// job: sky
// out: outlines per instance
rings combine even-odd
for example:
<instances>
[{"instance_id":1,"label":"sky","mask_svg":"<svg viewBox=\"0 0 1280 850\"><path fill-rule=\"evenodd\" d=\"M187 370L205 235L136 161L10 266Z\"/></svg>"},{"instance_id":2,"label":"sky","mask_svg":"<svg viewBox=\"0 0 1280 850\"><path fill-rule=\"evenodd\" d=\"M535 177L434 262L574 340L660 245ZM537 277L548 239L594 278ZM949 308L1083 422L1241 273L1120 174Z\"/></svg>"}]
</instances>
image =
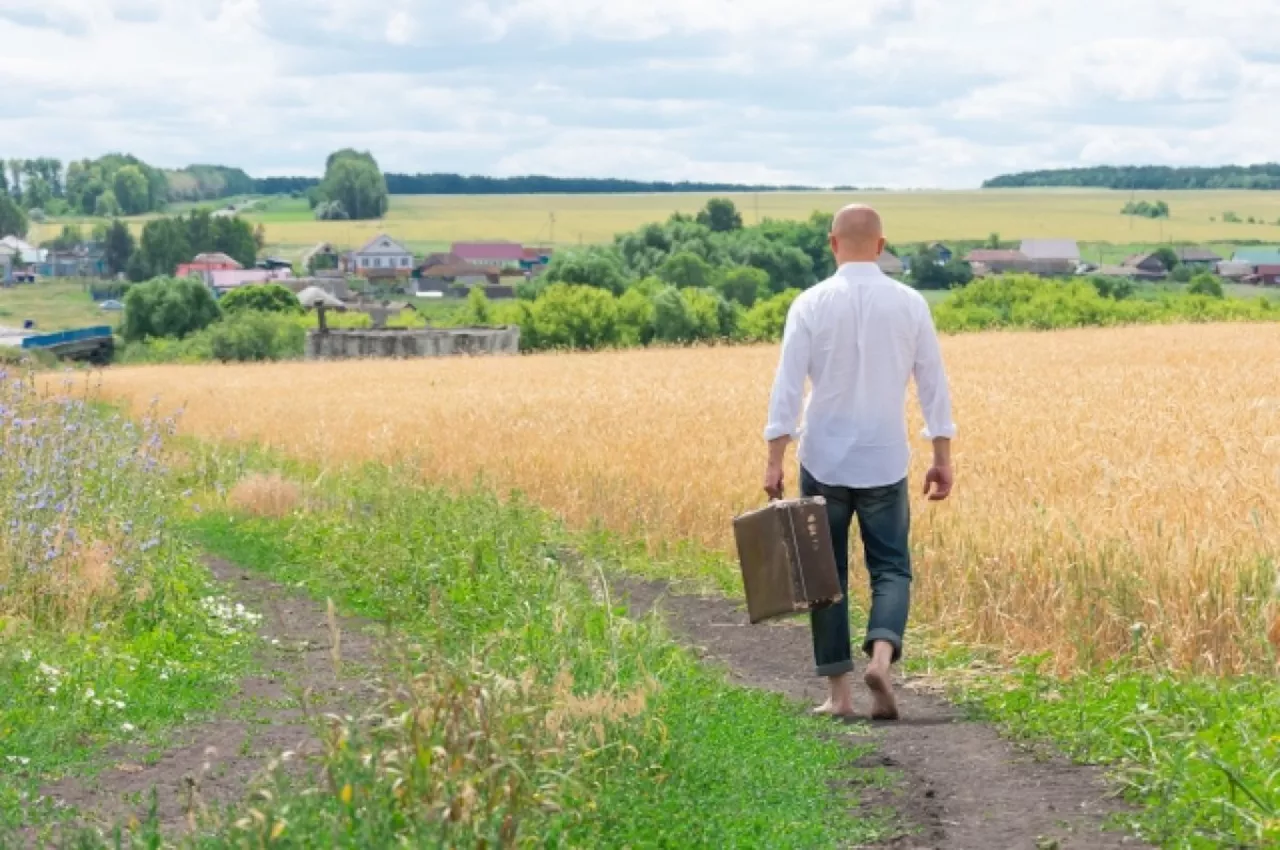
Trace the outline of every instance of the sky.
<instances>
[{"instance_id":1,"label":"sky","mask_svg":"<svg viewBox=\"0 0 1280 850\"><path fill-rule=\"evenodd\" d=\"M241 167L254 176L321 173L327 153L343 146L371 151L386 171L514 175L525 174L901 188L967 188L1009 171L1104 164L1212 165L1280 159L1280 3L1269 0L517 0L0 0L0 158L54 156L66 161L120 151L166 168L207 162Z\"/></svg>"}]
</instances>

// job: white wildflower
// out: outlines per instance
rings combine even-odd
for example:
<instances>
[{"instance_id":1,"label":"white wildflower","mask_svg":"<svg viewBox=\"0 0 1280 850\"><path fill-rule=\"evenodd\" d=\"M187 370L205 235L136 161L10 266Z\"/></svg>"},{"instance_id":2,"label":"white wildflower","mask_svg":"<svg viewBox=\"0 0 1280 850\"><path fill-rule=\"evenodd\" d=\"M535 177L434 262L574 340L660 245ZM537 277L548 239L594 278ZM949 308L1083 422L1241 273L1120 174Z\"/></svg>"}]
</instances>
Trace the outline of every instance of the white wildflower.
<instances>
[{"instance_id":1,"label":"white wildflower","mask_svg":"<svg viewBox=\"0 0 1280 850\"><path fill-rule=\"evenodd\" d=\"M135 731L136 727L132 724L126 722L122 724L121 728L123 732L127 733L131 733Z\"/></svg>"}]
</instances>

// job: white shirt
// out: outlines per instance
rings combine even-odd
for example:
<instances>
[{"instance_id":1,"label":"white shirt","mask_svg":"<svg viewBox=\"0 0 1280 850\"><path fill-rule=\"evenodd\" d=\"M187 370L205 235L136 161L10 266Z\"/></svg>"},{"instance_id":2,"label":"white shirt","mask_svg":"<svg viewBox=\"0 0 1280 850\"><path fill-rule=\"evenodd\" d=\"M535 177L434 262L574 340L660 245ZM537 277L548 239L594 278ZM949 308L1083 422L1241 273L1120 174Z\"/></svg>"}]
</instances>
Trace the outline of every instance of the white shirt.
<instances>
[{"instance_id":1,"label":"white shirt","mask_svg":"<svg viewBox=\"0 0 1280 850\"><path fill-rule=\"evenodd\" d=\"M834 276L798 296L786 320L780 360L771 399L765 440L800 435L799 462L822 484L862 489L892 485L906 478L910 460L905 407L908 382L914 376L926 423L925 438L952 438L955 433L948 384L930 308L920 293L885 276L873 262L844 263ZM806 377L812 381L812 391L804 407L805 427L798 427Z\"/></svg>"}]
</instances>

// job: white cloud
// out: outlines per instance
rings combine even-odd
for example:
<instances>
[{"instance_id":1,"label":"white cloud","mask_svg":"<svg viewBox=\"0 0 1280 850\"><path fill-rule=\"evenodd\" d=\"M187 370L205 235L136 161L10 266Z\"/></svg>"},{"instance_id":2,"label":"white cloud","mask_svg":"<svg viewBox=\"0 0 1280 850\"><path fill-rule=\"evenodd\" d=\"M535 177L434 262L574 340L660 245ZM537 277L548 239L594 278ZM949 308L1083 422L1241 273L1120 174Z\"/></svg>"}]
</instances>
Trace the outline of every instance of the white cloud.
<instances>
[{"instance_id":1,"label":"white cloud","mask_svg":"<svg viewBox=\"0 0 1280 850\"><path fill-rule=\"evenodd\" d=\"M241 165L253 173L316 173L330 149L349 145L371 149L388 169L504 174L525 173L893 186L967 186L1005 170L1112 162L1213 163L1273 158L1280 125L1279 5L1272 0L1019 0L788 0L388 0L372 6L363 0L0 0L0 118L6 126L2 155L80 158L123 149L167 167L203 160Z\"/></svg>"}]
</instances>

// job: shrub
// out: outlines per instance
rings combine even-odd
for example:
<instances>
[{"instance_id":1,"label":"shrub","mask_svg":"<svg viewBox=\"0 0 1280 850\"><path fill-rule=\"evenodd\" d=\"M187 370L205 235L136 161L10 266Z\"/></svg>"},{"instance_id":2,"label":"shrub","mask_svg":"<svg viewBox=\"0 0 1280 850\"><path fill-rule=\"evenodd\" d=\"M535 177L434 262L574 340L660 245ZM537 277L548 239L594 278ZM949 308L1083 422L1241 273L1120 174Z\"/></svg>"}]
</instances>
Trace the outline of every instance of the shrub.
<instances>
[{"instance_id":1,"label":"shrub","mask_svg":"<svg viewBox=\"0 0 1280 850\"><path fill-rule=\"evenodd\" d=\"M210 354L213 358L224 362L237 361L264 361L297 358L304 354L306 334L301 324L294 319L275 313L246 311L235 313L203 332L207 337Z\"/></svg>"},{"instance_id":2,"label":"shrub","mask_svg":"<svg viewBox=\"0 0 1280 850\"><path fill-rule=\"evenodd\" d=\"M1225 294L1222 282L1214 275L1206 273L1195 276L1191 281L1187 289L1188 294L1208 296L1215 298L1223 298Z\"/></svg>"},{"instance_id":3,"label":"shrub","mask_svg":"<svg viewBox=\"0 0 1280 850\"><path fill-rule=\"evenodd\" d=\"M248 311L301 314L303 309L297 297L286 287L275 283L269 284L244 286L233 290L221 298L220 305L222 311L227 314Z\"/></svg>"},{"instance_id":4,"label":"shrub","mask_svg":"<svg viewBox=\"0 0 1280 850\"><path fill-rule=\"evenodd\" d=\"M789 289L769 299L758 302L743 316L741 324L741 336L746 340L763 342L781 339L784 330L787 315L793 302L802 292L797 289Z\"/></svg>"}]
</instances>

